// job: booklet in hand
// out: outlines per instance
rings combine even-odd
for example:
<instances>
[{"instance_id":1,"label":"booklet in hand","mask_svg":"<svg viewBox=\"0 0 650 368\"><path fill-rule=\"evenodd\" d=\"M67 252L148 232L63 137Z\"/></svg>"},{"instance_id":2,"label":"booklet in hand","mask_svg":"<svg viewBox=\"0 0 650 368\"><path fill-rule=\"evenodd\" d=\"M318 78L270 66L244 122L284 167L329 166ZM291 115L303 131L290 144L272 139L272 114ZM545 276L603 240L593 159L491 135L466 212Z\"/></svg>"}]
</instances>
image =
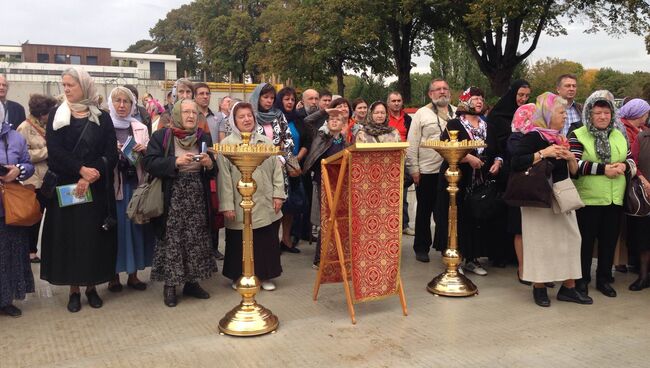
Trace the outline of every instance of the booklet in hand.
<instances>
[{"instance_id":1,"label":"booklet in hand","mask_svg":"<svg viewBox=\"0 0 650 368\"><path fill-rule=\"evenodd\" d=\"M92 202L93 200L91 190L89 186L86 192L84 197L77 197L75 191L77 183L72 184L57 186L56 189L58 199L59 207L64 207Z\"/></svg>"},{"instance_id":2,"label":"booklet in hand","mask_svg":"<svg viewBox=\"0 0 650 368\"><path fill-rule=\"evenodd\" d=\"M131 164L131 165L135 166L138 161L140 156L137 152L133 150L137 143L133 137L134 136L129 136L123 145L121 149L121 150L123 154Z\"/></svg>"}]
</instances>

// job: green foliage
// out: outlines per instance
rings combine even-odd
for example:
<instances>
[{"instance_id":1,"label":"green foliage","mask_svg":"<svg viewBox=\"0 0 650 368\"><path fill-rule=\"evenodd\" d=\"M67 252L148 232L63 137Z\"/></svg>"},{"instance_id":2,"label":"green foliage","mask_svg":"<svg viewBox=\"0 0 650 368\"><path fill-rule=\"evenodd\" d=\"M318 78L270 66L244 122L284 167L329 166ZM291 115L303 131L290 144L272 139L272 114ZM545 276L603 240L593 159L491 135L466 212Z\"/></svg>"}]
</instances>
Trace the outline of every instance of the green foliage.
<instances>
[{"instance_id":1,"label":"green foliage","mask_svg":"<svg viewBox=\"0 0 650 368\"><path fill-rule=\"evenodd\" d=\"M369 105L373 102L378 100L385 101L390 90L386 85L383 77L379 76L370 76L366 77L358 77L357 83L352 86L347 97L351 101L359 97L363 98Z\"/></svg>"},{"instance_id":2,"label":"green foliage","mask_svg":"<svg viewBox=\"0 0 650 368\"><path fill-rule=\"evenodd\" d=\"M575 74L578 78L578 87L576 100L583 101L588 96L590 92L581 82L581 78L585 72L583 66L576 62L555 58L545 58L537 61L531 66L525 78L531 85L532 92L531 99L545 92L556 92L556 81L557 77L563 74Z\"/></svg>"},{"instance_id":3,"label":"green foliage","mask_svg":"<svg viewBox=\"0 0 650 368\"><path fill-rule=\"evenodd\" d=\"M646 72L637 71L633 73L624 73L608 68L604 68L599 70L595 77L594 84L592 87L593 90L606 89L613 93L617 97L624 97L628 96L633 97L644 97L644 87L650 83L650 73Z\"/></svg>"},{"instance_id":4,"label":"green foliage","mask_svg":"<svg viewBox=\"0 0 650 368\"><path fill-rule=\"evenodd\" d=\"M143 53L153 49L157 46L156 45L153 41L145 39L142 39L129 46L125 51L128 52L139 53Z\"/></svg>"}]
</instances>

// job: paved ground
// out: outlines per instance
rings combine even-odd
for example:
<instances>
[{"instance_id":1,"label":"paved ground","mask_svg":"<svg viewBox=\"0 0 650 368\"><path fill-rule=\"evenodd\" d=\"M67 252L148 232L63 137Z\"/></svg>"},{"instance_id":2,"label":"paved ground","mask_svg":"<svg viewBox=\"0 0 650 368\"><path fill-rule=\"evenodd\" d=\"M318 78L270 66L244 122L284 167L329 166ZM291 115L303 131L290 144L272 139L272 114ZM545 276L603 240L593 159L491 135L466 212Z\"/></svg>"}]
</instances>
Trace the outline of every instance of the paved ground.
<instances>
[{"instance_id":1,"label":"paved ground","mask_svg":"<svg viewBox=\"0 0 650 368\"><path fill-rule=\"evenodd\" d=\"M213 295L208 301L181 299L177 308L166 308L162 301L162 284L150 284L146 292L127 290L117 294L109 293L104 285L98 288L105 302L104 308L97 310L90 308L82 296L83 308L78 314L69 314L65 308L68 289L37 281L37 292L18 304L25 314L20 319L0 318L0 368L29 367L443 367L648 367L650 359L650 289L635 294L626 289L636 275L615 274L618 298L610 299L593 290L594 306L584 306L560 302L553 299L551 308L540 308L533 304L531 290L517 282L515 268L489 268L487 277L471 276L481 292L475 297L456 299L432 296L425 289L427 282L442 269L440 257L432 252L432 262L427 264L416 262L411 251L412 237L404 236L402 273L410 316L403 317L398 298L356 305L358 325L352 325L348 317L342 285L323 285L318 302L311 301L311 293L316 272L311 268L314 247L301 243L302 254L284 254L282 260L284 273L278 280L277 291L260 293L257 300L274 311L281 321L278 333L254 338L237 338L218 335L217 327L218 320L240 300L223 276L217 275L202 285ZM38 279L38 266L34 266L34 275ZM141 277L148 281L148 271Z\"/></svg>"}]
</instances>

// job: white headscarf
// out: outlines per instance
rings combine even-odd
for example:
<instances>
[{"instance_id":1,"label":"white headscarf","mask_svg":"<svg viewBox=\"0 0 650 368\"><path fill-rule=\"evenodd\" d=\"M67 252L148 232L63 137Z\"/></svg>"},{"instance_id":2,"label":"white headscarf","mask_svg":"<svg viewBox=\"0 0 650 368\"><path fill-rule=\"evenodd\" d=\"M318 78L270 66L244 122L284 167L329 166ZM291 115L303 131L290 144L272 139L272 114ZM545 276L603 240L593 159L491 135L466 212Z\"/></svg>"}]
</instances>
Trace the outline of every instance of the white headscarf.
<instances>
[{"instance_id":1,"label":"white headscarf","mask_svg":"<svg viewBox=\"0 0 650 368\"><path fill-rule=\"evenodd\" d=\"M131 91L127 88L119 86L115 88L110 92L109 96L108 105L111 118L113 122L114 127L118 129L126 129L130 127L132 122L137 120L133 116L136 110L136 101L135 97ZM127 116L123 118L118 115L113 103L112 99L119 94L124 94L130 99L131 103L131 110Z\"/></svg>"},{"instance_id":2,"label":"white headscarf","mask_svg":"<svg viewBox=\"0 0 650 368\"><path fill-rule=\"evenodd\" d=\"M53 122L53 130L57 130L70 124L70 119L73 111L80 114L87 114L88 120L100 126L99 117L101 114L99 107L99 98L93 81L89 74L83 69L79 67L72 67L65 70L62 74L62 76L68 75L72 77L79 83L83 93L83 100L73 103L64 98L64 102L57 109Z\"/></svg>"}]
</instances>

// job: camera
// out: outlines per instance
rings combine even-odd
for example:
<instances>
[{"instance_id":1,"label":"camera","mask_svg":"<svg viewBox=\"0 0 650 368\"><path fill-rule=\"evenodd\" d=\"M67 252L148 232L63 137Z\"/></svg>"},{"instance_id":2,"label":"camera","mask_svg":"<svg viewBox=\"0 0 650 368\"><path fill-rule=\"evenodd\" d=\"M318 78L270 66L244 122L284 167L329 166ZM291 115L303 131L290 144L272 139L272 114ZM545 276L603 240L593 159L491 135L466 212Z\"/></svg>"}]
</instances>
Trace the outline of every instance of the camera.
<instances>
[{"instance_id":1,"label":"camera","mask_svg":"<svg viewBox=\"0 0 650 368\"><path fill-rule=\"evenodd\" d=\"M195 162L199 162L201 160L202 156L201 154L196 154L198 155L194 155L192 159Z\"/></svg>"}]
</instances>

